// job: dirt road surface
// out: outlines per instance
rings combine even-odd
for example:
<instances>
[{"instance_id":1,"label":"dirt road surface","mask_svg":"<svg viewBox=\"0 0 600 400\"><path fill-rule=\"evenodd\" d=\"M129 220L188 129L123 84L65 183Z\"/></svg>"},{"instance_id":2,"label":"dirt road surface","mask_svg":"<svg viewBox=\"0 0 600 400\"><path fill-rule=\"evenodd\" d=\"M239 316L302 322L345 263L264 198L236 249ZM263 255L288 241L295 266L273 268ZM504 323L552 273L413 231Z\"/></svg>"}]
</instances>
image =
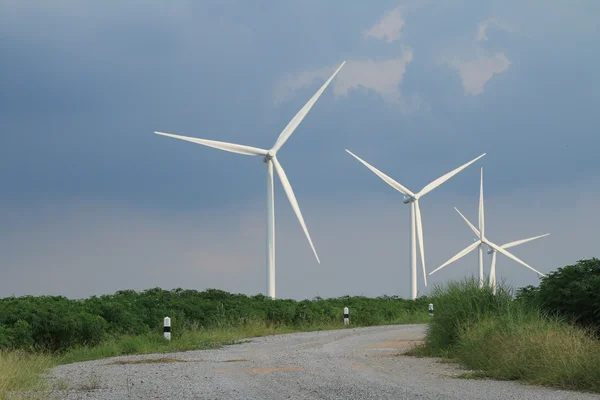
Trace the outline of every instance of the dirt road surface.
<instances>
[{"instance_id":1,"label":"dirt road surface","mask_svg":"<svg viewBox=\"0 0 600 400\"><path fill-rule=\"evenodd\" d=\"M437 359L418 358L399 355L424 338L426 325L398 325L282 335L253 339L246 343L224 347L220 349L121 357L61 366L53 370L53 375L67 383L73 389L66 393L66 399L112 400L121 399L163 399L176 400L199 399L237 399L260 400L285 399L420 399L424 400L519 399L557 400L600 399L598 395L556 390L502 381L462 379L455 377L464 372L451 364L440 363Z\"/></svg>"}]
</instances>

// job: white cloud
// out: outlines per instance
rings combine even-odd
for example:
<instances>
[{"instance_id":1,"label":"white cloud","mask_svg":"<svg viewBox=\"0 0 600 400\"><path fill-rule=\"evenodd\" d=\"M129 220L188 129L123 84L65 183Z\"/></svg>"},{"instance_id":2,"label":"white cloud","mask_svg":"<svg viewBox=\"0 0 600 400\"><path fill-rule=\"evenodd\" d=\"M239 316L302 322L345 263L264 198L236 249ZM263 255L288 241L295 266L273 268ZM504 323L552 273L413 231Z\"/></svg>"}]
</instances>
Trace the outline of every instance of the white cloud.
<instances>
[{"instance_id":1,"label":"white cloud","mask_svg":"<svg viewBox=\"0 0 600 400\"><path fill-rule=\"evenodd\" d=\"M511 65L511 61L502 53L495 53L491 55L482 55L475 59L466 61L462 61L455 59L448 63L459 72L465 93L476 95L483 93L485 85L495 74L500 74L507 70Z\"/></svg>"},{"instance_id":2,"label":"white cloud","mask_svg":"<svg viewBox=\"0 0 600 400\"><path fill-rule=\"evenodd\" d=\"M328 78L335 70L337 66L335 67L327 67L311 70L303 71L295 74L291 74L279 81L274 91L274 95L276 102L280 102L289 98L292 97L295 91L312 85L314 81L318 80L318 81L322 82ZM347 62L336 78L339 79L339 77L345 70L351 62Z\"/></svg>"},{"instance_id":3,"label":"white cloud","mask_svg":"<svg viewBox=\"0 0 600 400\"><path fill-rule=\"evenodd\" d=\"M489 18L479 23L475 41L474 56L466 59L454 56L444 62L456 70L460 76L465 94L478 95L484 92L486 83L495 75L500 74L508 70L512 63L503 52L498 52L492 53L486 50L481 43L488 40L487 33L487 29L492 25L508 31L508 29L493 18Z\"/></svg>"},{"instance_id":4,"label":"white cloud","mask_svg":"<svg viewBox=\"0 0 600 400\"><path fill-rule=\"evenodd\" d=\"M382 97L385 101L399 105L402 112L411 112L424 106L422 99L416 95L412 95L408 101L402 94L399 87L403 80L407 65L413 61L413 54L412 49L406 46L401 46L401 56L375 60L366 58L349 60L332 83L332 91L336 98L348 95L351 91L372 90ZM280 102L293 96L294 92L299 89L311 86L317 81L321 82L328 78L337 66L322 67L290 75L279 82L274 91L275 102ZM364 37L372 37L390 43L400 39L402 29L405 23L404 19L401 13L401 5L384 15L379 22L363 33Z\"/></svg>"},{"instance_id":5,"label":"white cloud","mask_svg":"<svg viewBox=\"0 0 600 400\"><path fill-rule=\"evenodd\" d=\"M412 49L404 48L403 56L384 60L349 60L331 84L333 93L336 98L349 95L353 90L373 90L385 100L392 103L401 104L404 111L408 111L416 106L418 102L409 104L403 98L399 87L402 82L408 64L412 63L413 57ZM322 82L330 76L337 66L332 66L302 72L289 76L281 81L276 88L274 94L276 101L280 102L292 96L295 91L302 88L312 86L315 81Z\"/></svg>"},{"instance_id":6,"label":"white cloud","mask_svg":"<svg viewBox=\"0 0 600 400\"><path fill-rule=\"evenodd\" d=\"M478 41L488 41L487 33L487 29L492 25L502 30L510 32L510 29L506 25L499 23L495 18L489 18L479 23L478 27L477 38Z\"/></svg>"},{"instance_id":7,"label":"white cloud","mask_svg":"<svg viewBox=\"0 0 600 400\"><path fill-rule=\"evenodd\" d=\"M398 101L401 97L399 86L406 71L407 65L412 61L413 57L412 51L408 48L401 57L381 61L365 60L356 60L348 62L343 72L337 77L333 91L336 97L347 95L351 90L363 88L373 90L382 96L385 100Z\"/></svg>"},{"instance_id":8,"label":"white cloud","mask_svg":"<svg viewBox=\"0 0 600 400\"><path fill-rule=\"evenodd\" d=\"M480 41L484 41L488 40L488 38L486 32L489 25L495 22L493 19L489 19L483 21L479 23L478 27L477 40Z\"/></svg>"},{"instance_id":9,"label":"white cloud","mask_svg":"<svg viewBox=\"0 0 600 400\"><path fill-rule=\"evenodd\" d=\"M382 40L386 40L388 44L401 38L401 30L405 23L405 22L402 16L400 6L385 14L384 16L379 22L370 29L364 33L364 37L371 37Z\"/></svg>"}]
</instances>

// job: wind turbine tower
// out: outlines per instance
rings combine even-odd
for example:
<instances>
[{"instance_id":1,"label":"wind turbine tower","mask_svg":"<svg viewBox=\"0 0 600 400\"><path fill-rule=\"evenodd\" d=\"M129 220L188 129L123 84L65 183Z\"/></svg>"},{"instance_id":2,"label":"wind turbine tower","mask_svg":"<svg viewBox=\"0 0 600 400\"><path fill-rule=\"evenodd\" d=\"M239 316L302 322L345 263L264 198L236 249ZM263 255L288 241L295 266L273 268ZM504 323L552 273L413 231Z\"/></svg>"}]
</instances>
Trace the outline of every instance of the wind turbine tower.
<instances>
[{"instance_id":1,"label":"wind turbine tower","mask_svg":"<svg viewBox=\"0 0 600 400\"><path fill-rule=\"evenodd\" d=\"M266 255L267 285L267 295L275 299L275 228L273 174L274 170L279 177L284 190L300 224L306 236L310 246L318 262L320 261L310 236L292 188L284 170L276 156L278 151L284 144L299 125L312 107L344 65L345 60L316 93L294 117L280 134L272 148L268 150L254 147L211 140L183 136L160 132L154 132L157 134L187 141L230 152L252 156L262 156L267 168L267 249Z\"/></svg>"},{"instance_id":2,"label":"wind turbine tower","mask_svg":"<svg viewBox=\"0 0 600 400\"><path fill-rule=\"evenodd\" d=\"M346 149L346 151L378 176L385 182L393 188L404 195L403 204L410 204L410 244L409 259L411 282L410 280L411 299L416 299L417 295L417 241L419 246L423 277L425 286L427 286L422 221L419 201L422 197L436 188L487 154L485 153L463 165L449 172L425 186L421 191L415 194L411 191L382 172Z\"/></svg>"}]
</instances>

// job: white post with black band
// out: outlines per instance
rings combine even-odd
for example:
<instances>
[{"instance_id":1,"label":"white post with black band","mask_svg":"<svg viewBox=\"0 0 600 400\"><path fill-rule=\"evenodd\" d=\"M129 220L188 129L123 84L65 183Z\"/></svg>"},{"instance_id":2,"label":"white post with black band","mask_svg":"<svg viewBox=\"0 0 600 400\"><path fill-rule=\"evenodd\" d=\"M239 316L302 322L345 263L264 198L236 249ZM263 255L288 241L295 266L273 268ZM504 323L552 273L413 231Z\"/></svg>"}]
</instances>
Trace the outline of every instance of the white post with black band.
<instances>
[{"instance_id":1,"label":"white post with black band","mask_svg":"<svg viewBox=\"0 0 600 400\"><path fill-rule=\"evenodd\" d=\"M169 317L165 317L164 320L164 337L166 340L170 340L171 338L171 320Z\"/></svg>"},{"instance_id":2,"label":"white post with black band","mask_svg":"<svg viewBox=\"0 0 600 400\"><path fill-rule=\"evenodd\" d=\"M429 306L429 315L432 316L433 316L433 313L434 309L433 304L430 303Z\"/></svg>"},{"instance_id":3,"label":"white post with black band","mask_svg":"<svg viewBox=\"0 0 600 400\"><path fill-rule=\"evenodd\" d=\"M348 307L345 307L344 310L344 325L348 325L349 323L349 311Z\"/></svg>"}]
</instances>

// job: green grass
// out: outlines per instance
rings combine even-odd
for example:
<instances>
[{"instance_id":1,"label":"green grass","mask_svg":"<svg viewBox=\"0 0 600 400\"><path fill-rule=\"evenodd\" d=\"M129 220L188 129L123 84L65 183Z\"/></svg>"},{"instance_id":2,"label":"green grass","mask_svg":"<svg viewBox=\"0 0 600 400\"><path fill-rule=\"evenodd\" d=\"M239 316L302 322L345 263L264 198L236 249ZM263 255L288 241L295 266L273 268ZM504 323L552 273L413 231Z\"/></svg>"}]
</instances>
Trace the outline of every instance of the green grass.
<instances>
[{"instance_id":1,"label":"green grass","mask_svg":"<svg viewBox=\"0 0 600 400\"><path fill-rule=\"evenodd\" d=\"M105 340L98 345L93 347L83 346L72 349L57 357L59 363L64 364L124 355L172 352L191 350L211 349L226 345L233 344L245 338L258 337L277 334L296 332L297 330L286 327L271 327L259 322L255 322L236 327L207 329L197 328L187 329L177 334L173 333L172 340L168 341L164 339L162 334L150 334L131 336L127 335ZM325 329L320 327L314 329Z\"/></svg>"},{"instance_id":2,"label":"green grass","mask_svg":"<svg viewBox=\"0 0 600 400\"><path fill-rule=\"evenodd\" d=\"M516 380L528 383L567 389L591 391L600 393L600 342L582 329L555 319L548 318L533 311L523 313L516 313L487 319L464 329L454 350L455 357L465 366L470 369L484 372L486 376L497 379Z\"/></svg>"},{"instance_id":3,"label":"green grass","mask_svg":"<svg viewBox=\"0 0 600 400\"><path fill-rule=\"evenodd\" d=\"M506 380L517 380L522 382L566 389L600 392L600 343L590 332L559 319L547 316L526 302L512 300L510 289L501 288L494 297L488 287L479 288L475 280L465 280L434 289L433 300L436 312L429 326L424 343L410 351L413 356L439 356L452 360L473 371L462 377L481 378L485 377Z\"/></svg>"},{"instance_id":4,"label":"green grass","mask_svg":"<svg viewBox=\"0 0 600 400\"><path fill-rule=\"evenodd\" d=\"M30 354L23 351L0 351L0 399L6 399L9 392L26 390L35 392L48 388L47 384L42 377L42 374L57 363L54 358L45 354Z\"/></svg>"}]
</instances>

